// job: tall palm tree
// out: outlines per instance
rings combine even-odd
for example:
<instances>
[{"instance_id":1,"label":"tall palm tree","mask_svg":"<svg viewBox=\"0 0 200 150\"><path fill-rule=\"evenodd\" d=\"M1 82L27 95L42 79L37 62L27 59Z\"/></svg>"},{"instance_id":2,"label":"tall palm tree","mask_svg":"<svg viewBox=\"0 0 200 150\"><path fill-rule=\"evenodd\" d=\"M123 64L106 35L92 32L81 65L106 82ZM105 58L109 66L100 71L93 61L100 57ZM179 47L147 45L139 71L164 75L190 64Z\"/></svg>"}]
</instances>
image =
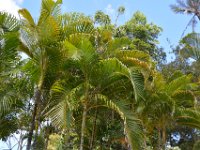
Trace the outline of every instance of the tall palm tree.
<instances>
[{"instance_id":1,"label":"tall palm tree","mask_svg":"<svg viewBox=\"0 0 200 150\"><path fill-rule=\"evenodd\" d=\"M64 121L64 124L61 125L66 127L66 119L62 120L61 118L66 118L71 114L72 118L74 113L69 113L81 108L82 112L82 120L80 136L80 149L82 150L84 146L87 114L94 108L101 106L105 106L116 111L121 117L124 122L125 128L129 141L130 145L132 145L132 149L136 149L142 145L141 140L142 136L138 119L134 117L134 115L132 111L128 109L128 103L131 103L130 97L126 96L122 92L126 92L135 96L135 101L142 97L142 93L144 84L144 76L140 73L141 69L137 69L143 66L144 64L143 69L146 64L141 62L143 58L143 61L150 59L148 55L142 52L138 51L125 51L119 50L114 57L102 59L96 50L94 46L90 45L92 43L84 38L80 39L78 44L75 44L78 50L79 58L74 60L75 67L79 73L75 80L80 80L71 90L64 86L61 88L55 83L55 91L62 89L64 89L60 91L66 91L60 95L63 99L51 109L48 113L52 120L57 126ZM125 99L119 96L122 95L127 98ZM131 92L130 89L132 85L133 90ZM61 110L65 111L64 114Z\"/></svg>"},{"instance_id":2,"label":"tall palm tree","mask_svg":"<svg viewBox=\"0 0 200 150\"><path fill-rule=\"evenodd\" d=\"M93 77L101 77L95 84L99 84L104 81L102 81L101 73L101 72L95 74L95 76L93 71L103 71L107 72L107 77L110 69L110 74L117 70L112 69L117 69L115 65L116 63L120 65L124 69L118 71L125 75L122 71L125 69L126 75L131 82L133 86L135 98L136 99L142 95L143 87L141 83L137 83L137 79L139 80L141 79L141 75L139 72L141 71L145 74L145 78L149 74L144 70L151 70L151 61L149 55L143 52L137 51L136 50L130 51L122 51L124 44L126 47L128 43L128 39L120 39L112 40L112 36L110 39L109 37L105 39L102 35L98 37L99 32L97 35L98 30L91 31L89 35L84 33L75 34L72 32L67 35L69 43L73 44L71 48L77 51L77 56L79 57L75 57L71 60L74 60L77 66L72 67L78 69L73 69L73 73L76 70L76 76L80 78L80 83L75 86L70 90L67 90L68 96L75 98L70 94L76 94L74 93L82 89L86 89L84 97L88 97L86 93L91 90L95 89L94 82L91 86L91 80L96 79ZM63 121L60 120L62 117L63 119L61 111L55 111L55 109L67 111L61 106L67 106L62 104L67 101L62 101L57 106L57 103L50 112L54 114L53 116L56 114L61 117L54 117L56 124ZM110 63L112 63L113 67L109 66L111 64L107 64L109 69L105 65L105 70L100 70L95 67L100 63L99 59L103 61L105 59ZM88 107L82 102L77 102L82 105L83 109L82 128L83 130L85 127L85 118ZM79 20L71 19L76 21L66 21L73 24L73 26L81 23ZM97 89L103 89L113 82L104 80L106 86L99 87ZM84 139L84 129L81 135L81 147L83 147ZM93 29L87 25L87 28L81 28L84 29ZM85 40L86 36L90 41ZM130 69L130 70L124 66L127 65ZM82 71L82 75L78 75L77 73L81 73ZM140 75L137 78L138 72ZM77 108L73 107L70 105L71 108ZM82 82L81 87L79 86ZM97 95L96 91L94 94ZM69 27L71 26L67 23ZM113 56L115 58L113 61ZM97 70L92 70L95 68ZM62 109L59 108L62 107ZM91 93L93 92L88 92ZM94 97L96 96L91 96ZM54 112L59 112L57 113Z\"/></svg>"},{"instance_id":3,"label":"tall palm tree","mask_svg":"<svg viewBox=\"0 0 200 150\"><path fill-rule=\"evenodd\" d=\"M37 23L34 21L31 15L28 10L24 9L19 10L19 14L21 15L21 40L19 50L26 54L28 57L28 62L24 68L25 72L30 78L35 88L34 97L32 98L34 101L34 105L31 124L28 139L27 146L27 150L29 150L31 146L32 136L35 129L37 134L38 127L41 121L41 111L48 101L48 91L53 83L57 77L60 69L62 65L62 61L66 58L66 54L63 49L62 36L61 32L62 30L62 21L59 17L61 13L60 5L63 1L59 0L55 2L52 0L43 0L42 3L41 11L39 19Z\"/></svg>"},{"instance_id":4,"label":"tall palm tree","mask_svg":"<svg viewBox=\"0 0 200 150\"><path fill-rule=\"evenodd\" d=\"M99 24L105 27L111 24L111 20L109 16L110 15L108 15L101 11L97 11L95 14L94 18L94 22Z\"/></svg>"},{"instance_id":5,"label":"tall palm tree","mask_svg":"<svg viewBox=\"0 0 200 150\"><path fill-rule=\"evenodd\" d=\"M171 9L176 13L180 13L185 14L193 15L191 19L186 27L186 29L184 30L186 30L188 26L192 24L192 25L194 31L194 26L195 28L196 21L195 17L199 18L197 19L200 20L200 1L198 0L187 0L185 1L181 0L177 0L177 4L171 5ZM183 36L185 31L184 31L182 35Z\"/></svg>"},{"instance_id":6,"label":"tall palm tree","mask_svg":"<svg viewBox=\"0 0 200 150\"><path fill-rule=\"evenodd\" d=\"M186 0L186 2L185 2L181 0L177 0L177 4L175 5L171 5L172 10L176 13L182 13L191 14L197 16L200 21L200 1L198 0Z\"/></svg>"},{"instance_id":7,"label":"tall palm tree","mask_svg":"<svg viewBox=\"0 0 200 150\"><path fill-rule=\"evenodd\" d=\"M0 129L1 127L0 138L5 139L12 134L18 130L26 128L23 123L23 119L18 117L23 114L26 109L26 106L31 96L32 91L32 87L28 81L28 78L24 75L22 71L22 67L24 63L17 49L19 45L20 41L19 35L19 25L20 27L19 21L14 17L4 12L0 12L0 58L1 56L0 65L0 82L1 86L0 91L1 98L0 99Z\"/></svg>"},{"instance_id":8,"label":"tall palm tree","mask_svg":"<svg viewBox=\"0 0 200 150\"><path fill-rule=\"evenodd\" d=\"M125 11L125 7L124 6L120 6L117 11L117 16L115 22L115 27L117 24L117 22L120 15L123 15Z\"/></svg>"},{"instance_id":9,"label":"tall palm tree","mask_svg":"<svg viewBox=\"0 0 200 150\"><path fill-rule=\"evenodd\" d=\"M16 18L11 15L8 14L3 12L0 12L0 58L1 56L0 65L0 83L3 85L7 82L9 83L9 79L13 79L10 77L9 77L12 70L13 68L14 70L17 65L17 61L15 60L19 59L19 56L16 50L17 47L19 42L19 31L18 33L19 27L19 23ZM1 103L0 107L1 113L9 109L8 106L12 106L8 104L12 102L12 97L9 101L9 99L5 100L2 98L0 102ZM3 91L2 94L4 93L6 89L2 88ZM4 79L8 78L6 82L6 80Z\"/></svg>"},{"instance_id":10,"label":"tall palm tree","mask_svg":"<svg viewBox=\"0 0 200 150\"><path fill-rule=\"evenodd\" d=\"M31 141L33 134L34 129L37 133L39 124L42 120L43 116L42 111L49 103L50 89L53 84L62 77L62 71L69 65L70 59L77 57L77 48L73 46L74 42L79 41L79 34L85 36L89 35L93 33L93 26L92 22L89 18L79 14L73 14L71 15L67 14L61 15L61 10L60 5L63 1L43 0L39 19L36 24L28 10L24 9L19 10L20 15L22 16L21 35L21 42L18 50L23 52L29 57L28 62L24 67L25 73L30 76L31 80L35 87L35 93L33 98L34 104L31 126L30 129L28 139L27 149L30 149L31 145Z\"/></svg>"}]
</instances>

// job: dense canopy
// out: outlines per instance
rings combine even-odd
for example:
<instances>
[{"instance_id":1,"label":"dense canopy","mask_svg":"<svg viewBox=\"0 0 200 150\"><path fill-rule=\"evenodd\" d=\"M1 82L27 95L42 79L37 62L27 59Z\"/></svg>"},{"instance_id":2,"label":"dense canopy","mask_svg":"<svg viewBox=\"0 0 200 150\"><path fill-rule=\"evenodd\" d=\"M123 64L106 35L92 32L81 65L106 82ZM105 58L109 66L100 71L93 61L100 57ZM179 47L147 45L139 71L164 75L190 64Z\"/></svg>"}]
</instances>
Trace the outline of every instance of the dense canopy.
<instances>
[{"instance_id":1,"label":"dense canopy","mask_svg":"<svg viewBox=\"0 0 200 150\"><path fill-rule=\"evenodd\" d=\"M200 150L200 89L199 80L200 74L199 70L200 64L200 33L193 32L180 39L180 43L173 51L177 59L169 63L165 63L167 55L162 47L160 47L158 38L163 29L150 21L142 12L136 11L129 20L122 25L118 25L118 19L127 10L121 5L117 11L116 19L112 21L109 15L100 10L90 16L77 12L70 13L61 11L62 0L42 0L40 14L36 22L27 8L19 9L20 20L5 12L0 12L0 121L0 140L7 142L17 139L17 143L8 149L31 150L127 150L168 150L172 149L191 150ZM186 0L185 2L179 1L171 6L172 10L179 13L184 12L195 15L191 18L200 17L200 0Z\"/></svg>"}]
</instances>

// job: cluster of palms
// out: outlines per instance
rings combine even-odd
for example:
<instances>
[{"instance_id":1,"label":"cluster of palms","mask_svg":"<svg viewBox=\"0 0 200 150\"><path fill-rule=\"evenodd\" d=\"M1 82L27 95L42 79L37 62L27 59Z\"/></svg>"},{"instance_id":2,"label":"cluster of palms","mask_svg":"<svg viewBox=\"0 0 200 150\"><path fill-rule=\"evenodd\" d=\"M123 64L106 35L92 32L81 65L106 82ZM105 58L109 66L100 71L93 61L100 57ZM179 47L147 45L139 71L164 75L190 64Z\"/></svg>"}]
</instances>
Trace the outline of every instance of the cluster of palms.
<instances>
[{"instance_id":1,"label":"cluster of palms","mask_svg":"<svg viewBox=\"0 0 200 150\"><path fill-rule=\"evenodd\" d=\"M175 126L183 125L199 129L200 127L200 118L199 105L196 101L198 84L192 82L192 75L185 75L178 72L166 80L156 69L155 63L148 53L130 48L129 46L131 39L126 36L118 37L113 36L116 26L109 25L109 20L107 16L101 12L97 13L94 21L90 18L78 13L66 14L61 14L61 0L43 0L39 19L36 23L27 9L18 10L21 17L20 21L5 13L0 13L0 54L1 58L0 71L0 81L1 85L0 92L0 130L0 137L5 137L17 130L27 131L23 139L27 139L26 149L50 149L48 145L52 142L50 136L55 133L60 136L57 142L57 149L108 149L111 145L115 145L117 149L144 149L150 146L156 149L161 149L166 147L168 134L169 130ZM102 26L96 28L93 22L100 22ZM120 7L117 19L124 10L124 8ZM22 52L28 59L20 58ZM9 124L12 124L12 129L7 129ZM108 136L108 130L114 130ZM118 132L112 136L113 132ZM41 143L45 143L43 147Z\"/></svg>"}]
</instances>

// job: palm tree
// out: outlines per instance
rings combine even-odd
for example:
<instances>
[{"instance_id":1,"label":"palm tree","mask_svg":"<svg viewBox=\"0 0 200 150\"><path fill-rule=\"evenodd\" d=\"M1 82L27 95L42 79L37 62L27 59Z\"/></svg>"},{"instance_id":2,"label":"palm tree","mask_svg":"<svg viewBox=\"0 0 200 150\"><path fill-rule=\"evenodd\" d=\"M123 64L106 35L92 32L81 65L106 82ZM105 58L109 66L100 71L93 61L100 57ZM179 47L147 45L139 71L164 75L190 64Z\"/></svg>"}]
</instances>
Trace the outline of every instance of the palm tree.
<instances>
[{"instance_id":1,"label":"palm tree","mask_svg":"<svg viewBox=\"0 0 200 150\"><path fill-rule=\"evenodd\" d=\"M75 66L72 65L74 69L72 69L75 76L79 77L80 82L76 81L74 86L71 87L64 87L65 91L67 89L67 97L64 93L65 101L61 100L60 104L55 104L48 114L50 113L53 119L56 126L62 122L60 118L66 118L61 114L67 115L66 113L62 113L61 110L66 111L67 108L71 108L76 109L82 106L82 124L81 141L80 148L83 149L84 138L84 134L87 111L90 104L90 98L97 97L97 94L103 94L101 93L95 93L101 91L107 87L113 84L112 82L116 82L120 85L120 81L105 81L107 80L102 81L102 76L104 71L107 77L110 74L114 74L117 68L116 63L124 70L119 69L119 72L121 72L121 76L126 76L131 82L133 86L135 98L136 99L142 95L143 88L142 83L140 71L142 71L145 75L143 76L147 77L148 75L147 71L151 70L151 61L149 55L143 52L134 50L132 51L123 51L118 49L123 49L123 47L130 43L128 39L120 39L112 40L112 38L106 37L106 41L103 35L96 37L96 34L99 30L89 30L89 32L85 29L92 29L88 23L87 28L78 28L83 30L84 32L79 32L79 34L75 34L74 31L68 34L68 42L72 44L71 49L77 50L76 55L73 59ZM76 106L71 105L71 102L66 102L66 98L73 99L67 101L74 101L76 92L83 90L84 89L83 95L81 99L87 99L82 101L75 99L79 102L72 102L72 104L76 104ZM67 27L73 26L77 25L81 27L80 20L72 19L74 21L67 21ZM99 59L102 60L101 64L106 63L105 69L101 70L101 66L98 68L95 67L100 65ZM105 101L109 98L105 99L108 95L102 95L102 97ZM96 80L95 86L90 80ZM97 91L93 93L95 94L90 95L92 90ZM99 87L103 81L105 85L100 87ZM131 68L130 70L124 65L126 65ZM66 128L66 124L64 123L63 127ZM95 79L94 77L100 77L99 79ZM63 98L63 93L59 96ZM86 37L91 41L85 40ZM70 17L67 17L67 20L70 20ZM75 80L75 79L73 78L68 81ZM100 71L97 73L93 72L95 71ZM103 33L101 32L97 34L97 35ZM55 86L56 90L57 92L57 86ZM86 35L85 32L89 34ZM136 80L141 80L139 82ZM69 83L65 85L70 85ZM73 27L73 29L77 27ZM107 60L104 62L103 60ZM111 64L113 65L111 68ZM67 77L69 78L69 74ZM67 105L63 103L67 103ZM101 51L98 50L101 49ZM57 83L54 84L57 85Z\"/></svg>"},{"instance_id":2,"label":"palm tree","mask_svg":"<svg viewBox=\"0 0 200 150\"><path fill-rule=\"evenodd\" d=\"M143 76L137 68L147 65L138 59L146 60L150 57L146 54L138 51L120 51L116 52L116 57L102 59L99 55L95 48L91 45L90 41L89 41L84 38L79 41L80 43L76 45L80 58L74 60L76 65L77 71L75 72L79 72L76 80L80 80L71 90L64 86L63 85L61 89L56 83L53 90L58 91L63 88L64 94L60 95L62 100L52 108L48 114L52 119L56 126L61 125L67 127L65 122L70 122L62 119L71 114L73 118L72 112L81 107L82 114L82 118L80 142L80 149L83 149L85 136L87 114L94 108L101 106L105 106L116 111L120 115L124 122L129 142L132 146L132 149L136 149L141 146L141 131L139 127L139 120L136 118L134 118L134 114L128 108L128 98L123 92L131 93L135 96L135 100L139 99L142 95L144 81ZM132 86L134 93L127 89ZM60 111L62 110L70 114L63 113ZM120 95L123 95L126 99L121 98ZM126 67L126 63L130 68ZM69 86L69 83L64 83ZM64 120L64 124L62 123Z\"/></svg>"},{"instance_id":3,"label":"palm tree","mask_svg":"<svg viewBox=\"0 0 200 150\"><path fill-rule=\"evenodd\" d=\"M23 74L22 67L24 63L17 49L19 45L20 41L19 35L19 27L20 25L18 20L14 17L4 12L0 12L0 31L1 29L0 38L0 58L1 56L0 65L0 82L1 86L0 91L1 98L0 99L0 138L4 140L9 136L17 131L26 129L25 122L28 121L27 117L25 121L22 116L23 114L29 115L26 110L27 110L27 104L31 96L32 91L32 87L28 80L28 78Z\"/></svg>"},{"instance_id":4,"label":"palm tree","mask_svg":"<svg viewBox=\"0 0 200 150\"><path fill-rule=\"evenodd\" d=\"M179 5L171 5L172 10L176 13L182 13L191 14L198 17L199 21L200 19L200 1L198 0L186 0L186 2L185 2L181 0L177 0L177 4Z\"/></svg>"},{"instance_id":5,"label":"palm tree","mask_svg":"<svg viewBox=\"0 0 200 150\"><path fill-rule=\"evenodd\" d=\"M63 69L67 70L66 66L68 66L70 62L70 59L78 57L77 52L77 48L73 46L74 42L79 41L79 34L85 36L89 35L93 33L93 26L92 22L88 17L84 17L80 14L67 14L61 15L60 11L60 7L61 1L43 0L42 3L41 13L39 19L36 24L27 9L18 10L22 17L21 34L21 42L18 50L24 52L28 57L28 63L24 66L25 72L30 78L35 87L35 93L33 98L34 104L31 126L30 129L28 139L27 149L30 149L33 132L35 129L37 135L38 127L43 117L43 109L48 106L49 102L50 90L51 86L58 80L63 77L63 74L66 74Z\"/></svg>"},{"instance_id":6,"label":"palm tree","mask_svg":"<svg viewBox=\"0 0 200 150\"><path fill-rule=\"evenodd\" d=\"M193 31L196 23L195 17L197 17L200 21L200 1L198 0L186 0L186 2L185 2L181 0L177 0L177 4L171 5L171 9L176 13L180 13L185 14L193 15L191 19L183 32L182 37L184 34L184 33L188 26L192 24L193 29Z\"/></svg>"},{"instance_id":7,"label":"palm tree","mask_svg":"<svg viewBox=\"0 0 200 150\"><path fill-rule=\"evenodd\" d=\"M15 60L19 59L19 56L16 50L17 47L19 42L19 32L18 34L19 27L19 23L16 18L6 13L0 12L0 56L1 57L0 64L0 81L1 85L4 85L7 81L9 84L9 79L12 81L12 79L10 76L13 68L14 70L17 65L17 61ZM12 102L13 102L12 98L4 99L3 100L3 95L2 98L0 102L1 103L0 107L1 113L5 113L3 112L10 109L7 107L11 106ZM1 91L2 89L2 94L4 95L7 88L4 89L2 86ZM8 78L7 80L4 79Z\"/></svg>"},{"instance_id":8,"label":"palm tree","mask_svg":"<svg viewBox=\"0 0 200 150\"><path fill-rule=\"evenodd\" d=\"M187 109L192 111L196 106L195 105L195 99L193 91L195 86L191 81L191 75L181 75L181 74L177 72L166 82L163 78L161 74L158 74L154 76L154 80L152 84L151 89L150 95L148 94L147 93L147 97L149 97L145 102L146 107L142 106L138 108L143 107L144 109L142 115L144 119L144 123L147 128L151 133L155 127L158 131L157 149L161 149L161 148L165 149L166 139L167 135L166 134L166 129L168 129L174 124L179 123L183 125L184 123L188 125L191 123L191 124L198 125L198 122L189 122L183 112L187 113L183 109ZM182 118L182 122L178 119L178 118ZM197 119L199 118L195 117L193 117ZM179 112L181 111L182 113ZM144 117L146 116L147 118ZM185 118L185 123L184 121ZM189 126L192 127L194 126Z\"/></svg>"},{"instance_id":9,"label":"palm tree","mask_svg":"<svg viewBox=\"0 0 200 150\"><path fill-rule=\"evenodd\" d=\"M21 39L22 39L20 43L19 50L26 54L28 57L28 62L25 66L25 72L30 78L35 88L34 97L32 98L34 101L34 105L31 124L28 139L27 146L27 150L29 150L31 146L32 136L35 129L37 134L38 127L41 121L41 111L48 101L48 91L53 83L57 77L60 69L62 65L62 61L64 60L66 55L63 49L63 45L61 36L62 24L59 18L60 14L60 5L62 1L59 0L55 2L52 0L43 0L42 2L41 13L38 21L36 24L28 10L24 9L19 10L19 14L21 15Z\"/></svg>"},{"instance_id":10,"label":"palm tree","mask_svg":"<svg viewBox=\"0 0 200 150\"><path fill-rule=\"evenodd\" d=\"M117 25L117 21L120 15L123 15L125 11L125 7L124 6L120 6L117 11L118 14L117 15L115 22L115 27Z\"/></svg>"},{"instance_id":11,"label":"palm tree","mask_svg":"<svg viewBox=\"0 0 200 150\"><path fill-rule=\"evenodd\" d=\"M95 14L94 18L94 22L99 24L105 27L109 25L110 25L111 21L110 17L108 15L101 11L97 11Z\"/></svg>"}]
</instances>

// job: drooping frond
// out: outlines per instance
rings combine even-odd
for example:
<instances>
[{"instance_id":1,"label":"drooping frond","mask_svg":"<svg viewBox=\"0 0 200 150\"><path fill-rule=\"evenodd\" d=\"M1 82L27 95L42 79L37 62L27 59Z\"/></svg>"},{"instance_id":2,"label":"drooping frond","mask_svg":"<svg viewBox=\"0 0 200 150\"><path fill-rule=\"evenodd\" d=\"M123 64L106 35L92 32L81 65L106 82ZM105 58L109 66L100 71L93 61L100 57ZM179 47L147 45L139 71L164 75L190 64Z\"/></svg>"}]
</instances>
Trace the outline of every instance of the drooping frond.
<instances>
[{"instance_id":1,"label":"drooping frond","mask_svg":"<svg viewBox=\"0 0 200 150\"><path fill-rule=\"evenodd\" d=\"M146 106L143 111L145 114L146 112L148 116L149 114L149 116L154 118L155 122L159 120L160 118L161 120L163 116L166 117L166 121L168 116L169 117L172 116L175 110L175 103L173 99L168 95L164 92L158 92L160 93L152 94L146 102L145 100L145 104Z\"/></svg>"},{"instance_id":2,"label":"drooping frond","mask_svg":"<svg viewBox=\"0 0 200 150\"><path fill-rule=\"evenodd\" d=\"M121 118L124 122L124 127L127 138L128 136L128 141L131 146L131 148L132 150L136 150L141 148L143 144L143 136L142 132L141 123L140 121L131 110L128 109L128 105L123 101L117 101L109 99L104 95L100 94L96 95L95 95L97 99L105 103L107 107L111 109L116 111L120 116Z\"/></svg>"},{"instance_id":3,"label":"drooping frond","mask_svg":"<svg viewBox=\"0 0 200 150\"><path fill-rule=\"evenodd\" d=\"M200 60L200 35L197 33L193 33L191 34L190 34L183 38L182 42L184 45L183 49L180 52L180 54L184 57L188 58L192 58L196 60Z\"/></svg>"},{"instance_id":4,"label":"drooping frond","mask_svg":"<svg viewBox=\"0 0 200 150\"><path fill-rule=\"evenodd\" d=\"M150 55L149 55L146 53L142 51L134 50L122 50L117 53L117 57L121 58L119 57L125 57L136 58L142 61L143 61L149 62L151 60Z\"/></svg>"},{"instance_id":5,"label":"drooping frond","mask_svg":"<svg viewBox=\"0 0 200 150\"><path fill-rule=\"evenodd\" d=\"M194 107L195 105L195 98L194 94L190 91L179 90L179 91L173 93L172 97L175 101L176 105L178 105L178 106L187 108Z\"/></svg>"},{"instance_id":6,"label":"drooping frond","mask_svg":"<svg viewBox=\"0 0 200 150\"><path fill-rule=\"evenodd\" d=\"M130 73L130 77L131 81L134 91L135 98L136 102L139 98L143 98L144 100L144 76L139 71L135 70L131 70Z\"/></svg>"},{"instance_id":7,"label":"drooping frond","mask_svg":"<svg viewBox=\"0 0 200 150\"><path fill-rule=\"evenodd\" d=\"M30 28L35 28L35 26L36 26L34 21L30 13L27 9L21 9L18 11L21 16L22 14L23 19L26 19L23 21L27 21L26 25L29 25Z\"/></svg>"},{"instance_id":8,"label":"drooping frond","mask_svg":"<svg viewBox=\"0 0 200 150\"><path fill-rule=\"evenodd\" d=\"M15 100L15 92L13 90L5 89L0 89L0 96L1 94L0 103L0 117L5 113L10 111L10 110L12 106L12 105L16 103Z\"/></svg>"},{"instance_id":9,"label":"drooping frond","mask_svg":"<svg viewBox=\"0 0 200 150\"><path fill-rule=\"evenodd\" d=\"M135 70L131 70L116 58L109 58L111 59L102 60L99 65L101 67L105 66L103 67L107 68L107 77L111 77L109 78L113 80L109 80L106 82L115 81L112 79L117 79L112 77L120 76L123 76L127 78L131 83L132 84L135 97L135 100L139 99L138 98L143 96L144 86L144 78L142 74L139 71ZM105 78L106 80L106 77Z\"/></svg>"},{"instance_id":10,"label":"drooping frond","mask_svg":"<svg viewBox=\"0 0 200 150\"><path fill-rule=\"evenodd\" d=\"M19 21L16 19L17 18L5 12L0 12L0 34L1 36L2 32L9 32L13 31L11 32L18 31L19 29Z\"/></svg>"},{"instance_id":11,"label":"drooping frond","mask_svg":"<svg viewBox=\"0 0 200 150\"><path fill-rule=\"evenodd\" d=\"M190 127L197 128L195 129L200 129L200 113L199 109L180 109L177 113L175 117L176 118L176 122L179 124L184 125Z\"/></svg>"},{"instance_id":12,"label":"drooping frond","mask_svg":"<svg viewBox=\"0 0 200 150\"><path fill-rule=\"evenodd\" d=\"M67 91L58 84L56 84L51 88L52 92L56 92L55 94L58 96L53 96L51 101L54 102L53 107L50 105L53 105L50 103L47 107L47 109L49 109L48 107L51 106L50 108L51 109L47 111L46 116L46 117L51 119L53 125L60 128L65 128L69 129L73 120L73 118L72 113L77 109L79 105L79 101L77 99L77 93L81 90L83 89L83 84L81 84L74 88L69 91ZM60 93L59 94L59 95L56 94Z\"/></svg>"},{"instance_id":13,"label":"drooping frond","mask_svg":"<svg viewBox=\"0 0 200 150\"><path fill-rule=\"evenodd\" d=\"M128 51L130 50L122 50L124 51L119 51L117 54L117 58L127 65L128 67L132 67L141 69L145 71L150 71L151 66L152 68L152 63L149 55L148 54L141 51L134 50Z\"/></svg>"},{"instance_id":14,"label":"drooping frond","mask_svg":"<svg viewBox=\"0 0 200 150\"><path fill-rule=\"evenodd\" d=\"M191 84L191 75L184 75L170 82L166 87L166 92L170 95L174 92L178 90L185 89L186 89L189 87L187 86L190 82Z\"/></svg>"}]
</instances>

